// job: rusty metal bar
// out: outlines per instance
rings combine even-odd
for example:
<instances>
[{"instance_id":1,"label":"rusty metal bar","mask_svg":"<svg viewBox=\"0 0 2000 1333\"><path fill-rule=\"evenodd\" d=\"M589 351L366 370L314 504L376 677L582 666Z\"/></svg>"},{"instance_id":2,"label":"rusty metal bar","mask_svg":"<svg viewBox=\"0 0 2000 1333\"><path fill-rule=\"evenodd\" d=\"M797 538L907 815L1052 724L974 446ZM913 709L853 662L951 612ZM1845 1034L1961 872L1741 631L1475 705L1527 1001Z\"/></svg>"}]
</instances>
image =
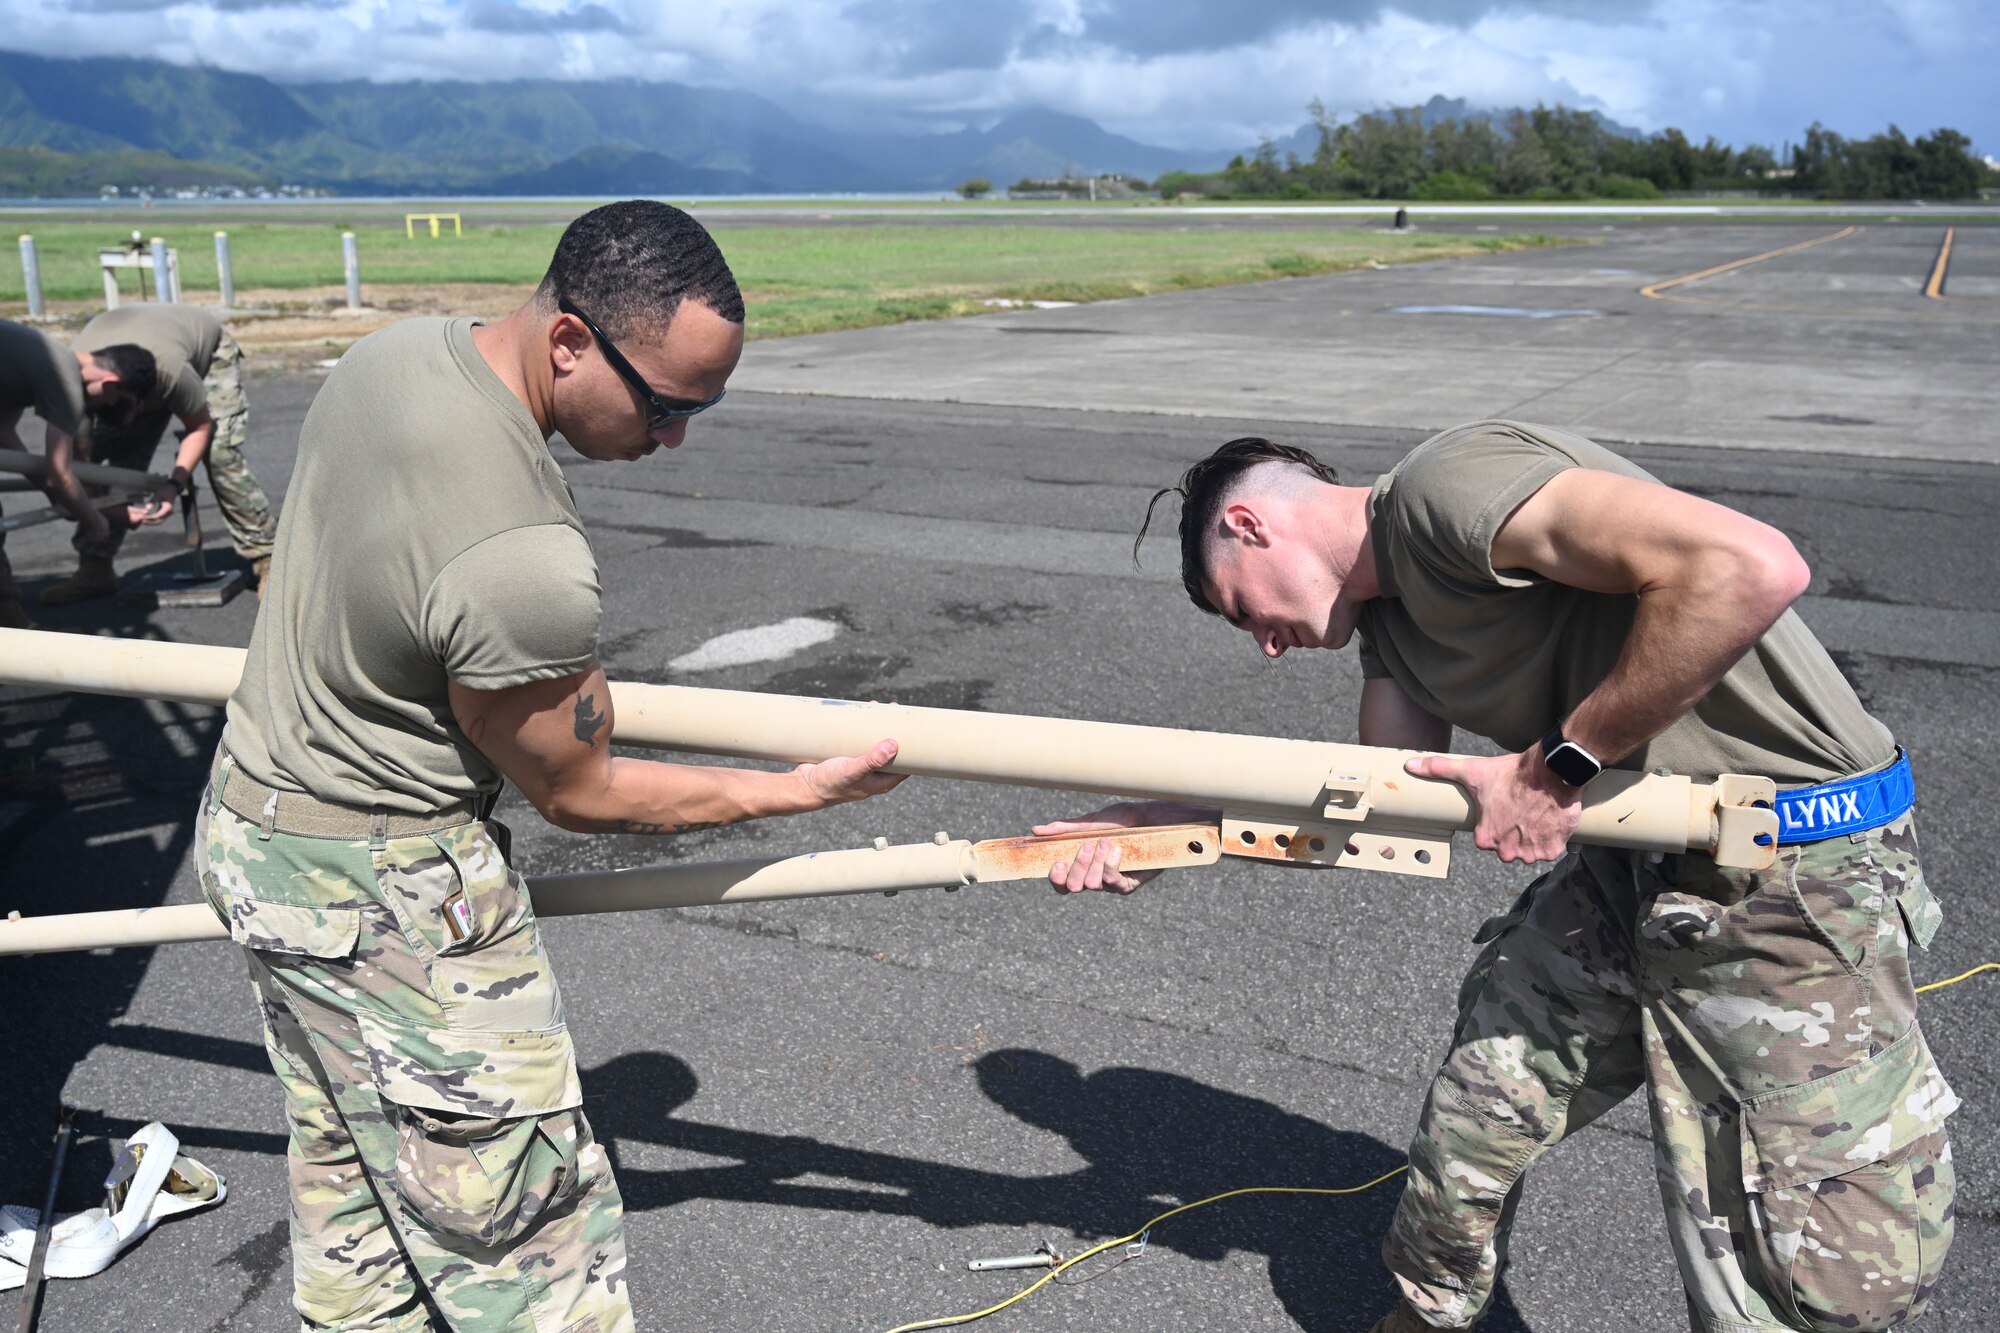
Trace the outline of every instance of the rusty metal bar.
<instances>
[{"instance_id":1,"label":"rusty metal bar","mask_svg":"<svg viewBox=\"0 0 2000 1333\"><path fill-rule=\"evenodd\" d=\"M1220 830L1208 825L1176 825L1114 832L972 842L939 834L929 843L828 851L789 857L647 867L535 877L527 885L537 914L543 918L624 911L651 910L933 888L952 890L971 885L1045 878L1055 862L1069 859L1079 844L1103 837L1121 846L1124 870L1158 869L1214 864L1221 853ZM228 930L205 902L149 908L29 917L13 913L0 922L0 957L110 947L140 947L228 938Z\"/></svg>"}]
</instances>

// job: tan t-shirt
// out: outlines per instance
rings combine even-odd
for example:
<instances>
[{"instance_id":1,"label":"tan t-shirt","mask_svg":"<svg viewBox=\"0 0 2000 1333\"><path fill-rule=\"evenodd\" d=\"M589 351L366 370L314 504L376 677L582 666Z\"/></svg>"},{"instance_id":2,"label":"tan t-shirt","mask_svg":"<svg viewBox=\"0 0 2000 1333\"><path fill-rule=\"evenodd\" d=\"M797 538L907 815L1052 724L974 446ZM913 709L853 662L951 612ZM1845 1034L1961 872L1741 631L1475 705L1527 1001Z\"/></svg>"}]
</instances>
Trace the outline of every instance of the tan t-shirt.
<instances>
[{"instance_id":1,"label":"tan t-shirt","mask_svg":"<svg viewBox=\"0 0 2000 1333\"><path fill-rule=\"evenodd\" d=\"M471 338L472 320L425 318L393 324L356 344L332 371L305 417L271 570L241 683L229 701L223 743L248 775L269 786L357 806L423 814L497 790L501 777L455 725L446 681L489 690L574 674L594 663L601 602L596 565L569 490L530 413L483 361Z\"/></svg>"},{"instance_id":2,"label":"tan t-shirt","mask_svg":"<svg viewBox=\"0 0 2000 1333\"><path fill-rule=\"evenodd\" d=\"M82 430L87 401L80 366L75 355L64 343L42 330L9 321L0 321L0 420L31 408L45 423L75 438Z\"/></svg>"},{"instance_id":3,"label":"tan t-shirt","mask_svg":"<svg viewBox=\"0 0 2000 1333\"><path fill-rule=\"evenodd\" d=\"M1515 510L1561 470L1580 466L1653 481L1649 473L1597 444L1560 430L1508 421L1483 421L1447 430L1422 444L1375 484L1371 498L1372 537L1384 595L1365 604L1358 624L1364 675L1393 678L1426 711L1517 752L1537 742L1607 676L1622 649L1637 607L1636 596L1598 594L1555 583L1522 569L1494 570L1490 556L1494 534ZM1639 772L1664 768L1705 782L1724 772L1773 777L1781 786L1812 784L1881 767L1895 757L1892 736L1864 708L1814 636L1795 613L1787 612L1689 713L1615 766Z\"/></svg>"},{"instance_id":4,"label":"tan t-shirt","mask_svg":"<svg viewBox=\"0 0 2000 1333\"><path fill-rule=\"evenodd\" d=\"M180 303L123 305L91 318L72 343L76 351L92 352L115 345L132 344L151 352L156 361L158 380L152 396L141 407L141 411L164 408L183 420L208 407L204 383L225 330L213 313Z\"/></svg>"}]
</instances>

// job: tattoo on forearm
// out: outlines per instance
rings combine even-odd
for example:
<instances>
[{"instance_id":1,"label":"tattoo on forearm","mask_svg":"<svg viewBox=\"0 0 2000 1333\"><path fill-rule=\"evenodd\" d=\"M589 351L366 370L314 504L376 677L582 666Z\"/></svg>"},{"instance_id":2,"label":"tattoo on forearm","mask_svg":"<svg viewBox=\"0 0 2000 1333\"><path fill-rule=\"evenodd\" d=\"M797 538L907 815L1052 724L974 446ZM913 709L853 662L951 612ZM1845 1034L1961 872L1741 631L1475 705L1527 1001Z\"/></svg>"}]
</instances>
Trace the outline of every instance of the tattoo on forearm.
<instances>
[{"instance_id":1,"label":"tattoo on forearm","mask_svg":"<svg viewBox=\"0 0 2000 1333\"><path fill-rule=\"evenodd\" d=\"M594 702L594 694L584 693L579 696L574 706L574 733L577 740L587 746L594 745L597 733L605 726L607 719L605 714L596 710Z\"/></svg>"},{"instance_id":2,"label":"tattoo on forearm","mask_svg":"<svg viewBox=\"0 0 2000 1333\"><path fill-rule=\"evenodd\" d=\"M711 830L725 827L728 821L719 821L676 823L620 820L617 826L620 832L635 834L681 834Z\"/></svg>"}]
</instances>

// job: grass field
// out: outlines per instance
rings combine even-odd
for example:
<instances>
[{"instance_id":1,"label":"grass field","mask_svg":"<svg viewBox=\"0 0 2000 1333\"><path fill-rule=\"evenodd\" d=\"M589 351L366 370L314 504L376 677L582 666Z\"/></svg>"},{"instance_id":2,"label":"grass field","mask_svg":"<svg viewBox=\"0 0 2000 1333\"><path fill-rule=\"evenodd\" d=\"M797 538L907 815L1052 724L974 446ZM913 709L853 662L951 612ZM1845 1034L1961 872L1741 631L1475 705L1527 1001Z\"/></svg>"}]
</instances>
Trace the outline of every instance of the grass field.
<instances>
[{"instance_id":1,"label":"grass field","mask_svg":"<svg viewBox=\"0 0 2000 1333\"><path fill-rule=\"evenodd\" d=\"M1476 237L1351 230L1183 231L1151 226L1046 227L995 222L942 226L893 222L833 226L752 224L715 229L748 300L750 337L768 337L973 313L990 300L1086 301L1561 243L1535 234ZM393 223L356 218L364 299L375 304L396 287L474 284L517 286L540 279L562 224L471 225L461 239L405 239L399 216ZM238 292L300 292L299 305L325 302L324 290L343 283L339 222L245 221L229 227L234 278ZM96 251L129 236L129 225L109 218L104 223L34 222L44 293L51 302L102 302ZM154 216L140 219L178 251L184 294L191 301L213 300L217 285L212 226ZM23 278L17 261L0 264L0 316L25 311ZM125 291L134 295L151 274L124 273Z\"/></svg>"}]
</instances>

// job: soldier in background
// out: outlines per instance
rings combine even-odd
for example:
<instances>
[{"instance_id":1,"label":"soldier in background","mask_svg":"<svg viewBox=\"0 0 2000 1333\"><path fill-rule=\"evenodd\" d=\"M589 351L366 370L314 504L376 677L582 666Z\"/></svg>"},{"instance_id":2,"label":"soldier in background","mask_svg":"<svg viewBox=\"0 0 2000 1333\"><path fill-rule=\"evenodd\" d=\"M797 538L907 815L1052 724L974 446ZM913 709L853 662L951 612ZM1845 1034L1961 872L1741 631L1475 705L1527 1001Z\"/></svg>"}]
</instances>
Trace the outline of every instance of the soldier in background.
<instances>
[{"instance_id":1,"label":"soldier in background","mask_svg":"<svg viewBox=\"0 0 2000 1333\"><path fill-rule=\"evenodd\" d=\"M307 413L270 580L201 813L196 855L204 894L245 950L290 1119L294 1301L308 1328L420 1333L430 1304L454 1333L631 1333L620 1198L609 1161L586 1120L561 995L502 827L486 819L504 776L551 822L571 831L671 834L824 807L889 790L894 743L783 773L650 762L611 754L615 710L597 654L601 599L596 560L548 438L557 431L584 458L633 462L683 441L689 419L716 403L742 349L742 296L713 239L689 216L666 205L638 200L586 212L566 230L539 291L501 322L413 318L367 336L341 359Z\"/></svg>"},{"instance_id":2,"label":"soldier in background","mask_svg":"<svg viewBox=\"0 0 2000 1333\"><path fill-rule=\"evenodd\" d=\"M71 465L92 411L114 414L152 393L157 373L152 355L141 347L123 343L98 348L95 352L76 352L44 330L0 320L0 449L29 453L17 430L22 413L32 410L45 424L45 454L50 470L43 487L53 502L78 522L81 531L94 541L109 540L108 522L75 479ZM0 531L0 628L34 628L22 605L4 549L5 533Z\"/></svg>"},{"instance_id":3,"label":"soldier in background","mask_svg":"<svg viewBox=\"0 0 2000 1333\"><path fill-rule=\"evenodd\" d=\"M1922 1314L1953 1238L1954 1177L1944 1120L1957 1106L1917 1023L1908 946L1928 946L1941 918L1918 863L1909 763L1791 607L1810 580L1804 561L1779 531L1674 488L1589 440L1548 427L1487 420L1428 439L1371 487L1344 486L1311 453L1253 438L1229 442L1188 471L1181 482L1182 581L1195 605L1252 635L1267 658L1361 641L1360 743L1421 751L1447 751L1455 724L1508 750L1496 758L1418 757L1408 771L1464 785L1477 806L1476 844L1508 861L1559 862L1474 936L1483 947L1460 991L1458 1024L1419 1118L1404 1195L1383 1252L1401 1297L1374 1333L1470 1328L1481 1317L1508 1258L1508 1234L1530 1163L1643 1086L1649 1092L1657 1176L1695 1333L1889 1329ZM1780 829L1775 866L1762 872L1719 867L1710 857L1565 847L1580 818L1583 785L1606 767L1677 772L1704 783L1727 771L1775 778ZM1051 871L1058 888L1130 891L1138 885L1103 842ZM1041 831L1217 819L1219 812L1127 802Z\"/></svg>"},{"instance_id":4,"label":"soldier in background","mask_svg":"<svg viewBox=\"0 0 2000 1333\"><path fill-rule=\"evenodd\" d=\"M174 497L197 463L203 463L236 551L248 562L261 590L275 540L275 522L268 499L250 471L243 453L247 437L247 404L241 376L242 351L218 318L205 310L178 303L127 305L95 316L74 339L74 349L87 354L116 344L134 344L150 352L159 368L155 387L128 417L98 419L92 435L91 461L142 471L151 470L153 455L171 417L184 427L172 470L173 483L130 513L114 511L104 533L81 528L72 542L80 557L77 572L69 580L41 592L43 604L61 605L114 594L118 585L112 560L133 523L158 523L173 513Z\"/></svg>"}]
</instances>

